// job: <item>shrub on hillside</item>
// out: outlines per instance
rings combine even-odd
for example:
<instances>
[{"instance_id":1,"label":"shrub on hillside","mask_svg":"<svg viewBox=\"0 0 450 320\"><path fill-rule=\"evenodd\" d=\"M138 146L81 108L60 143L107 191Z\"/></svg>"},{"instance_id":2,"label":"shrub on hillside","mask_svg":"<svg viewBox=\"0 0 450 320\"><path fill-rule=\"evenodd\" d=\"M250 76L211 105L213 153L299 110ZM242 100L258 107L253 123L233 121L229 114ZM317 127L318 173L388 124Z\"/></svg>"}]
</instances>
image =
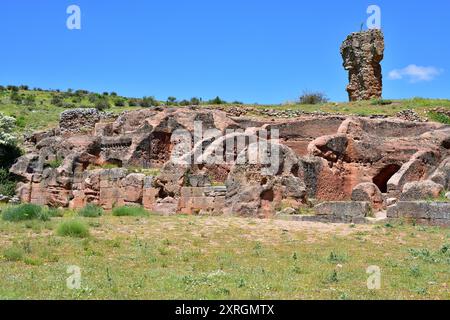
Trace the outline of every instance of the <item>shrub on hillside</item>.
<instances>
[{"instance_id":1,"label":"shrub on hillside","mask_svg":"<svg viewBox=\"0 0 450 320\"><path fill-rule=\"evenodd\" d=\"M122 207L117 207L113 209L112 214L114 216L148 216L149 212L145 210L145 209L141 207L121 206Z\"/></svg>"},{"instance_id":2,"label":"shrub on hillside","mask_svg":"<svg viewBox=\"0 0 450 320\"><path fill-rule=\"evenodd\" d=\"M5 145L1 143L0 144L0 168L9 168L13 165L17 158L21 156L22 154L22 150L17 146L13 144ZM2 133L4 133L0 131L0 141L2 138ZM14 139L13 142L15 142Z\"/></svg>"},{"instance_id":3,"label":"shrub on hillside","mask_svg":"<svg viewBox=\"0 0 450 320\"><path fill-rule=\"evenodd\" d=\"M208 101L209 104L218 105L222 104L226 104L227 103L224 99L223 101L218 95L217 97L213 99Z\"/></svg>"},{"instance_id":4,"label":"shrub on hillside","mask_svg":"<svg viewBox=\"0 0 450 320\"><path fill-rule=\"evenodd\" d=\"M114 105L118 107L125 107L126 104L124 99L122 98L116 98L114 101Z\"/></svg>"},{"instance_id":5,"label":"shrub on hillside","mask_svg":"<svg viewBox=\"0 0 450 320\"><path fill-rule=\"evenodd\" d=\"M159 102L152 96L150 97L143 97L143 98L140 102L140 106L146 108L148 108L154 106L158 106L159 104Z\"/></svg>"},{"instance_id":6,"label":"shrub on hillside","mask_svg":"<svg viewBox=\"0 0 450 320\"><path fill-rule=\"evenodd\" d=\"M22 98L20 94L16 91L11 91L10 96L11 101L16 104L21 104L22 100Z\"/></svg>"},{"instance_id":7,"label":"shrub on hillside","mask_svg":"<svg viewBox=\"0 0 450 320\"><path fill-rule=\"evenodd\" d=\"M3 168L0 168L0 195L9 196L7 197L12 197L15 195L16 183L12 178L7 170Z\"/></svg>"},{"instance_id":8,"label":"shrub on hillside","mask_svg":"<svg viewBox=\"0 0 450 320\"><path fill-rule=\"evenodd\" d=\"M79 215L84 217L88 217L92 218L99 217L103 214L103 209L100 207L93 204L88 204L78 212Z\"/></svg>"},{"instance_id":9,"label":"shrub on hillside","mask_svg":"<svg viewBox=\"0 0 450 320\"><path fill-rule=\"evenodd\" d=\"M140 106L141 102L141 100L140 99L132 98L128 100L128 103L130 107Z\"/></svg>"},{"instance_id":10,"label":"shrub on hillside","mask_svg":"<svg viewBox=\"0 0 450 320\"><path fill-rule=\"evenodd\" d=\"M6 146L11 145L15 145L16 140L14 134L13 134L15 127L16 123L16 119L8 116L6 116L1 113L0 114L0 145Z\"/></svg>"},{"instance_id":11,"label":"shrub on hillside","mask_svg":"<svg viewBox=\"0 0 450 320\"><path fill-rule=\"evenodd\" d=\"M3 220L8 221L16 222L20 221L33 220L40 220L45 221L49 220L49 216L47 212L43 210L40 206L32 204L23 204L21 205L9 207L4 211L2 216Z\"/></svg>"},{"instance_id":12,"label":"shrub on hillside","mask_svg":"<svg viewBox=\"0 0 450 320\"><path fill-rule=\"evenodd\" d=\"M201 101L202 100L196 97L194 97L190 99L190 104L193 105L200 105Z\"/></svg>"},{"instance_id":13,"label":"shrub on hillside","mask_svg":"<svg viewBox=\"0 0 450 320\"><path fill-rule=\"evenodd\" d=\"M85 238L89 236L89 230L87 226L83 223L77 220L72 220L68 221L65 221L60 224L57 228L56 233L58 236L68 237L81 238Z\"/></svg>"},{"instance_id":14,"label":"shrub on hillside","mask_svg":"<svg viewBox=\"0 0 450 320\"><path fill-rule=\"evenodd\" d=\"M51 100L51 104L58 107L62 107L63 103L63 100L61 96L55 94L55 95L52 96Z\"/></svg>"},{"instance_id":15,"label":"shrub on hillside","mask_svg":"<svg viewBox=\"0 0 450 320\"><path fill-rule=\"evenodd\" d=\"M111 106L108 100L103 98L102 99L98 99L95 103L95 108L100 111L102 111L110 108Z\"/></svg>"},{"instance_id":16,"label":"shrub on hillside","mask_svg":"<svg viewBox=\"0 0 450 320\"><path fill-rule=\"evenodd\" d=\"M302 104L313 104L311 105L318 104L327 103L328 99L324 93L320 92L311 92L305 91L299 99L299 103Z\"/></svg>"}]
</instances>

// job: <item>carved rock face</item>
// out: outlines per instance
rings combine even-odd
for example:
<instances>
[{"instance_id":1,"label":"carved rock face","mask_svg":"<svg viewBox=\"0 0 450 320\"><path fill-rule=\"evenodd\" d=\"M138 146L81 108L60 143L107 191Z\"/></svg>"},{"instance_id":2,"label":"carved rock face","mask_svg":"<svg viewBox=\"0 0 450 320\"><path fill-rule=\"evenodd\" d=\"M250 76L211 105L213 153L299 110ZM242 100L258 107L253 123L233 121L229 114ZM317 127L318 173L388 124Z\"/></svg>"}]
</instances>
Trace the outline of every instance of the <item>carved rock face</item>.
<instances>
[{"instance_id":1,"label":"carved rock face","mask_svg":"<svg viewBox=\"0 0 450 320\"><path fill-rule=\"evenodd\" d=\"M384 55L384 38L383 33L379 30L370 30L368 31L353 33L348 36L341 46L341 54L344 61L343 66L349 73L349 84L347 87L350 101L368 100L382 97L382 71L380 63Z\"/></svg>"}]
</instances>

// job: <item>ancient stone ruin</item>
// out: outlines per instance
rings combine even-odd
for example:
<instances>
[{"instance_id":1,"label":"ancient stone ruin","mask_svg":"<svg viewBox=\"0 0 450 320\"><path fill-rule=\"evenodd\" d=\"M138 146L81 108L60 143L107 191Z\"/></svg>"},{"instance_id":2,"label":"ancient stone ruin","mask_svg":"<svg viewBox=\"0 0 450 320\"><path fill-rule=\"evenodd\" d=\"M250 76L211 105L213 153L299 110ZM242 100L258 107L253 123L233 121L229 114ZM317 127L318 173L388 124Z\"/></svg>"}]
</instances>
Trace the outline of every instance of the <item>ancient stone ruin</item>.
<instances>
[{"instance_id":1,"label":"ancient stone ruin","mask_svg":"<svg viewBox=\"0 0 450 320\"><path fill-rule=\"evenodd\" d=\"M382 97L382 71L380 63L384 55L384 37L381 30L372 29L367 31L354 33L348 36L341 46L341 54L344 62L343 65L348 72L349 82L347 89L350 101L368 100L373 99L378 99Z\"/></svg>"},{"instance_id":2,"label":"ancient stone ruin","mask_svg":"<svg viewBox=\"0 0 450 320\"><path fill-rule=\"evenodd\" d=\"M35 133L27 138L25 153L10 170L22 180L17 191L21 201L56 207L79 208L90 202L108 209L122 205L141 205L150 210L163 214L183 213L188 214L229 215L266 218L288 212L294 213L303 208L313 208L316 214L296 217L303 220L364 223L376 212L387 211L387 217L413 219L419 223L450 225L450 204L429 202L444 190L450 190L450 126L426 122L411 122L395 118L377 119L348 116L306 115L291 119L233 116L224 111L202 108L170 108L166 107L124 112L114 119L93 109L70 110L63 113L59 127L49 131ZM275 152L281 161L265 163L246 161L242 155L258 154L258 139L267 142L267 149L261 153L272 156ZM189 149L179 149L183 137L180 132L188 133L196 139L187 142ZM227 149L225 145L241 141L241 148ZM214 157L225 158L229 161L211 163L207 160ZM199 135L196 129L204 133Z\"/></svg>"}]
</instances>

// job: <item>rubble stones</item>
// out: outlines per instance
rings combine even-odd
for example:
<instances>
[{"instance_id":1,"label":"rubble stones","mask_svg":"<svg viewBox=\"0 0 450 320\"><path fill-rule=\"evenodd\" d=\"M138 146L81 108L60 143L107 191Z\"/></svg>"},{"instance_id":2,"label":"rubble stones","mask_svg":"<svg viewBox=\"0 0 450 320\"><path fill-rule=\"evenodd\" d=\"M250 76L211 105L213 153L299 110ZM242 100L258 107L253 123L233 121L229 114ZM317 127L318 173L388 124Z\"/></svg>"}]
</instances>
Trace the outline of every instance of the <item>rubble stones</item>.
<instances>
[{"instance_id":1,"label":"rubble stones","mask_svg":"<svg viewBox=\"0 0 450 320\"><path fill-rule=\"evenodd\" d=\"M407 183L403 188L403 191L400 198L401 201L428 200L435 199L439 197L440 193L444 190L443 186L434 182L430 180L426 180L424 181L419 181Z\"/></svg>"},{"instance_id":2,"label":"rubble stones","mask_svg":"<svg viewBox=\"0 0 450 320\"><path fill-rule=\"evenodd\" d=\"M450 203L440 202L416 201L399 201L396 205L388 207L387 212L387 217L390 219L403 219L409 222L414 222L420 224L438 226L443 226L450 227Z\"/></svg>"}]
</instances>

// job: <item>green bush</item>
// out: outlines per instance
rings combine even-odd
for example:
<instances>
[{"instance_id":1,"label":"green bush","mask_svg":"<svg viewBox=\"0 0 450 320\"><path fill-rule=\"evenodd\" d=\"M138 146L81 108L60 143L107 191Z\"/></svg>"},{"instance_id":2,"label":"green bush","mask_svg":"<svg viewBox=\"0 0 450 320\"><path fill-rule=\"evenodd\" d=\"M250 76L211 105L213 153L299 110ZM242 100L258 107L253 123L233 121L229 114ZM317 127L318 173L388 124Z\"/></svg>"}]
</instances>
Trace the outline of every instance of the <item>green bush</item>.
<instances>
[{"instance_id":1,"label":"green bush","mask_svg":"<svg viewBox=\"0 0 450 320\"><path fill-rule=\"evenodd\" d=\"M158 106L159 104L159 102L152 96L150 97L143 97L143 98L140 102L140 106L144 108L149 108L153 106Z\"/></svg>"},{"instance_id":2,"label":"green bush","mask_svg":"<svg viewBox=\"0 0 450 320\"><path fill-rule=\"evenodd\" d=\"M88 217L92 218L99 217L103 214L103 209L100 207L93 204L88 204L78 212L79 215L84 217Z\"/></svg>"},{"instance_id":3,"label":"green bush","mask_svg":"<svg viewBox=\"0 0 450 320\"><path fill-rule=\"evenodd\" d=\"M114 208L112 212L113 216L148 216L149 214L150 213L143 208L141 207L121 206L123 207L118 207Z\"/></svg>"},{"instance_id":4,"label":"green bush","mask_svg":"<svg viewBox=\"0 0 450 320\"><path fill-rule=\"evenodd\" d=\"M12 247L5 249L2 254L6 261L15 262L20 261L22 260L24 256L24 252L21 248L15 247Z\"/></svg>"},{"instance_id":5,"label":"green bush","mask_svg":"<svg viewBox=\"0 0 450 320\"><path fill-rule=\"evenodd\" d=\"M47 221L50 219L49 214L45 211L40 206L32 204L23 204L16 206L8 207L4 212L2 216L3 220L7 221L18 222L16 221L35 220L33 219Z\"/></svg>"},{"instance_id":6,"label":"green bush","mask_svg":"<svg viewBox=\"0 0 450 320\"><path fill-rule=\"evenodd\" d=\"M88 226L81 222L77 220L72 220L68 221L65 221L60 224L57 229L56 232L58 236L68 237L81 238L85 238L89 236L89 231Z\"/></svg>"},{"instance_id":7,"label":"green bush","mask_svg":"<svg viewBox=\"0 0 450 320\"><path fill-rule=\"evenodd\" d=\"M99 98L95 103L95 108L100 111L102 111L110 108L111 106L109 102L106 98Z\"/></svg>"},{"instance_id":8,"label":"green bush","mask_svg":"<svg viewBox=\"0 0 450 320\"><path fill-rule=\"evenodd\" d=\"M132 98L128 100L128 103L130 107L140 106L141 105L141 101L140 99Z\"/></svg>"},{"instance_id":9,"label":"green bush","mask_svg":"<svg viewBox=\"0 0 450 320\"><path fill-rule=\"evenodd\" d=\"M125 100L122 98L116 98L114 101L114 105L118 107L125 107L126 105Z\"/></svg>"},{"instance_id":10,"label":"green bush","mask_svg":"<svg viewBox=\"0 0 450 320\"><path fill-rule=\"evenodd\" d=\"M190 104L193 105L200 105L201 101L202 100L196 97L194 97L190 99Z\"/></svg>"},{"instance_id":11,"label":"green bush","mask_svg":"<svg viewBox=\"0 0 450 320\"><path fill-rule=\"evenodd\" d=\"M0 168L0 194L2 195L11 197L15 195L16 184L10 176L9 172L5 169L4 168Z\"/></svg>"},{"instance_id":12,"label":"green bush","mask_svg":"<svg viewBox=\"0 0 450 320\"><path fill-rule=\"evenodd\" d=\"M371 105L388 105L392 104L392 101L391 100L379 99L372 99L371 101Z\"/></svg>"},{"instance_id":13,"label":"green bush","mask_svg":"<svg viewBox=\"0 0 450 320\"><path fill-rule=\"evenodd\" d=\"M318 92L313 92L305 91L299 99L299 104L310 105L326 103L328 102L328 99L324 93Z\"/></svg>"},{"instance_id":14,"label":"green bush","mask_svg":"<svg viewBox=\"0 0 450 320\"><path fill-rule=\"evenodd\" d=\"M222 100L218 95L217 97L213 99L208 101L209 104L218 105L224 104L228 103L224 100Z\"/></svg>"},{"instance_id":15,"label":"green bush","mask_svg":"<svg viewBox=\"0 0 450 320\"><path fill-rule=\"evenodd\" d=\"M432 121L441 123L445 124L450 125L450 117L445 114L437 112L430 112L429 111L428 116Z\"/></svg>"}]
</instances>

